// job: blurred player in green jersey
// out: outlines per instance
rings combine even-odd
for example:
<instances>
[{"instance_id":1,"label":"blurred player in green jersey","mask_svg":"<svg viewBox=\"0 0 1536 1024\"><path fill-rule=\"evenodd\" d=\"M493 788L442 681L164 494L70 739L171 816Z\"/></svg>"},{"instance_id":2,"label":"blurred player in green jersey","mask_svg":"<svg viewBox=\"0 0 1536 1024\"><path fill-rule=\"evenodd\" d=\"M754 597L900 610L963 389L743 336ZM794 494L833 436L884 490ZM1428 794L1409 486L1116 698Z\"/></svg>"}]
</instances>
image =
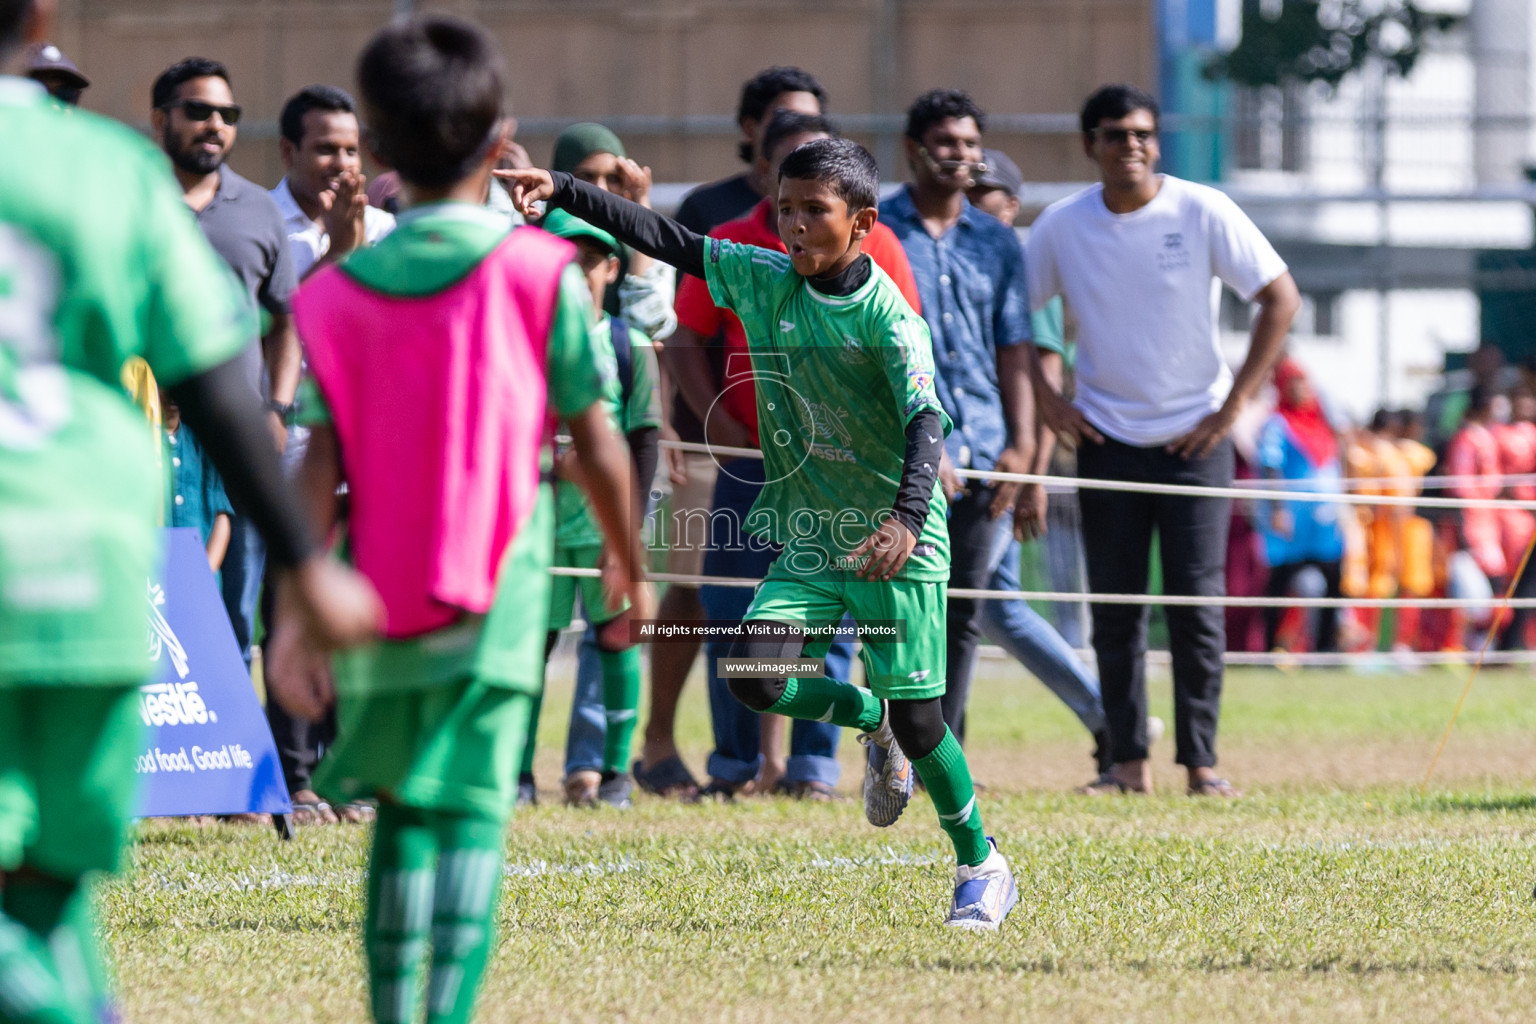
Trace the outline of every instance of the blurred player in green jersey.
<instances>
[{"instance_id":1,"label":"blurred player in green jersey","mask_svg":"<svg viewBox=\"0 0 1536 1024\"><path fill-rule=\"evenodd\" d=\"M384 639L326 665L292 642L289 622L278 621L271 641L274 661L307 666L273 693L293 714L315 721L335 699L338 736L315 773L315 789L330 800L378 799L379 806L368 870L364 934L374 1019L382 1024L412 1024L424 994L428 1024L460 1024L469 1019L493 942L505 825L515 803L517 770L529 720L542 685L555 505L541 463L555 417L565 421L602 536L613 555L608 590L648 615L628 455L612 428L592 343L592 298L569 243L532 227L515 230L482 203L505 140L502 61L493 40L479 27L441 16L396 22L373 37L358 61L359 92L373 155L398 172L408 205L390 236L307 278L294 303L314 380L301 419L313 429L300 476L311 508L327 534L344 518L348 556L377 585L388 614ZM344 516L336 492L343 480L349 488Z\"/></svg>"},{"instance_id":2,"label":"blurred player in green jersey","mask_svg":"<svg viewBox=\"0 0 1536 1024\"><path fill-rule=\"evenodd\" d=\"M157 470L154 435L123 389L120 373L126 359L142 356L198 433L236 501L250 511L284 571L284 604L315 647L361 641L373 632L380 613L365 582L317 553L298 505L287 498L257 398L247 394L234 360L249 336L233 280L200 234L160 154L132 129L83 112L60 112L38 83L8 75L0 82L0 307L0 1021L36 1024L84 1024L113 1018L105 970L94 936L90 890L92 876L117 869L137 794L134 760L146 731L136 700L147 671L145 588L158 563L157 513L164 484ZM14 73L25 44L47 37L53 21L53 0L0 0L0 60Z\"/></svg>"}]
</instances>

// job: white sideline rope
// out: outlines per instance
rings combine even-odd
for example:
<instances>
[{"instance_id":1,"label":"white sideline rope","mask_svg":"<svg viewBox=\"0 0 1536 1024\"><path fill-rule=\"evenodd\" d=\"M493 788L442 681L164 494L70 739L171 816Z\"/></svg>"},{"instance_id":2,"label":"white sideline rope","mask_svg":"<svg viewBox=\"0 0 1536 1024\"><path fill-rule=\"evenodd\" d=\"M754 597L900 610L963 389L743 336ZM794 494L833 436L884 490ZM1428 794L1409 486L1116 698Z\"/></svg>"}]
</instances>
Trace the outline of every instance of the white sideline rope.
<instances>
[{"instance_id":1,"label":"white sideline rope","mask_svg":"<svg viewBox=\"0 0 1536 1024\"><path fill-rule=\"evenodd\" d=\"M1021 474L961 469L955 472L963 479L1041 484L1062 489L1091 489L1121 492L1270 501L1277 499L1277 488L1259 486L1223 487L1100 480L1039 474ZM1536 511L1536 502L1505 499L1472 499L1402 495L1372 495L1352 493L1284 490L1284 500L1316 503L1453 509L1484 508L1522 509ZM757 449L717 446L692 442L661 441L662 447L711 455L761 459L763 454Z\"/></svg>"},{"instance_id":2,"label":"white sideline rope","mask_svg":"<svg viewBox=\"0 0 1536 1024\"><path fill-rule=\"evenodd\" d=\"M1003 600L1016 599L1054 603L1072 603L1203 607L1210 606L1264 608L1420 608L1437 609L1488 608L1499 602L1492 598L1358 598L1170 595L1102 594L1075 592L956 588L948 591L948 597L984 600ZM706 585L735 588L754 587L762 580L742 577L721 577L657 572L647 576L651 581L696 586ZM551 576L599 577L602 570L565 567L550 567ZM1507 605L1512 608L1536 608L1536 598L1514 598Z\"/></svg>"}]
</instances>

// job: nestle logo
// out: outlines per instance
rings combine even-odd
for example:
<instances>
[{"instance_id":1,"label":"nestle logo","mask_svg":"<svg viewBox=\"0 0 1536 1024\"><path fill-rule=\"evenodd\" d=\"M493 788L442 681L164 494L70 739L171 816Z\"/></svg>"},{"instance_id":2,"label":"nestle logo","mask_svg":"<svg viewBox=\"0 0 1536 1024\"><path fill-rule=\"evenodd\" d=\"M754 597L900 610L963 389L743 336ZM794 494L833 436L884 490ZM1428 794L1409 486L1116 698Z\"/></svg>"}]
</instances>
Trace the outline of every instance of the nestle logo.
<instances>
[{"instance_id":1,"label":"nestle logo","mask_svg":"<svg viewBox=\"0 0 1536 1024\"><path fill-rule=\"evenodd\" d=\"M1173 249L1182 247L1182 232L1165 233L1163 244L1165 248Z\"/></svg>"}]
</instances>

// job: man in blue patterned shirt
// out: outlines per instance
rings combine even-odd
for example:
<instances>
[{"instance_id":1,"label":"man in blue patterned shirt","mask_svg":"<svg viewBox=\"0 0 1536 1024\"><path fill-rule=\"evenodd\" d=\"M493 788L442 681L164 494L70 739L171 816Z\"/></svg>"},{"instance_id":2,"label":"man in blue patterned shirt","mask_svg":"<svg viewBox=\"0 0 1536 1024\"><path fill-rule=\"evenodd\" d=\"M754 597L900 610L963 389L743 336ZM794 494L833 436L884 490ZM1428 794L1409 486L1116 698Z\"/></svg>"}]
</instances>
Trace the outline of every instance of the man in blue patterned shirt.
<instances>
[{"instance_id":1,"label":"man in blue patterned shirt","mask_svg":"<svg viewBox=\"0 0 1536 1024\"><path fill-rule=\"evenodd\" d=\"M1026 343L1032 339L1022 250L1012 230L970 205L965 196L981 162L985 115L966 92L938 88L919 97L908 110L905 146L914 181L880 206L879 216L901 239L914 274L933 341L939 399L955 428L946 441L946 462L939 477L950 500L951 590L985 587L997 518L1015 508L1019 485L968 481L963 488L954 468L1026 473L1032 469L1034 429ZM951 597L948 606L948 686L942 703L950 730L963 740L964 716L980 634L978 601Z\"/></svg>"}]
</instances>

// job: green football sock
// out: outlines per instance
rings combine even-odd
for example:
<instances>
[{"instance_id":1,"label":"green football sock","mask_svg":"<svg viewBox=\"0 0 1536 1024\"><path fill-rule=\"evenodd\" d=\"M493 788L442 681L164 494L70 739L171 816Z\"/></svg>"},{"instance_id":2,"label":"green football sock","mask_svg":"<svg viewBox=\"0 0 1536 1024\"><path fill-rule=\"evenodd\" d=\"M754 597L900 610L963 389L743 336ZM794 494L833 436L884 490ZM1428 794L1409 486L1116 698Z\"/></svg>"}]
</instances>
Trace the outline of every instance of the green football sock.
<instances>
[{"instance_id":1,"label":"green football sock","mask_svg":"<svg viewBox=\"0 0 1536 1024\"><path fill-rule=\"evenodd\" d=\"M71 1020L96 1021L109 1011L110 999L107 972L98 947L89 886L80 881L24 874L9 877L0 902L6 917L22 926L34 936L41 966L50 971L56 983L60 1003ZM7 1001L0 995L0 1007ZM10 1020L0 1011L0 1019Z\"/></svg>"},{"instance_id":2,"label":"green football sock","mask_svg":"<svg viewBox=\"0 0 1536 1024\"><path fill-rule=\"evenodd\" d=\"M989 853L980 813L976 808L973 784L964 752L952 733L946 727L944 739L930 754L911 763L926 786L939 817L941 827L950 836L960 865L975 866L985 860Z\"/></svg>"},{"instance_id":3,"label":"green football sock","mask_svg":"<svg viewBox=\"0 0 1536 1024\"><path fill-rule=\"evenodd\" d=\"M0 1020L9 1024L76 1024L83 1019L74 1014L53 966L52 959L45 944L30 929L6 915L0 914Z\"/></svg>"},{"instance_id":4,"label":"green football sock","mask_svg":"<svg viewBox=\"0 0 1536 1024\"><path fill-rule=\"evenodd\" d=\"M840 726L868 732L878 729L882 716L882 703L867 690L848 683L825 677L788 678L783 694L767 711L798 719L832 723Z\"/></svg>"},{"instance_id":5,"label":"green football sock","mask_svg":"<svg viewBox=\"0 0 1536 1024\"><path fill-rule=\"evenodd\" d=\"M603 759L603 770L622 773L627 770L633 735L636 727L641 688L641 661L639 647L633 645L620 652L599 651L603 685L603 701L606 726Z\"/></svg>"},{"instance_id":6,"label":"green football sock","mask_svg":"<svg viewBox=\"0 0 1536 1024\"><path fill-rule=\"evenodd\" d=\"M433 888L438 846L429 813L389 803L379 804L367 882L367 901L364 929L373 1016L377 1024L410 1024L415 1020L421 972L433 910Z\"/></svg>"},{"instance_id":7,"label":"green football sock","mask_svg":"<svg viewBox=\"0 0 1536 1024\"><path fill-rule=\"evenodd\" d=\"M427 1000L427 1024L464 1024L470 1020L479 984L493 944L495 911L503 872L502 821L439 813L435 827L442 852L437 871L432 920L432 957Z\"/></svg>"}]
</instances>

